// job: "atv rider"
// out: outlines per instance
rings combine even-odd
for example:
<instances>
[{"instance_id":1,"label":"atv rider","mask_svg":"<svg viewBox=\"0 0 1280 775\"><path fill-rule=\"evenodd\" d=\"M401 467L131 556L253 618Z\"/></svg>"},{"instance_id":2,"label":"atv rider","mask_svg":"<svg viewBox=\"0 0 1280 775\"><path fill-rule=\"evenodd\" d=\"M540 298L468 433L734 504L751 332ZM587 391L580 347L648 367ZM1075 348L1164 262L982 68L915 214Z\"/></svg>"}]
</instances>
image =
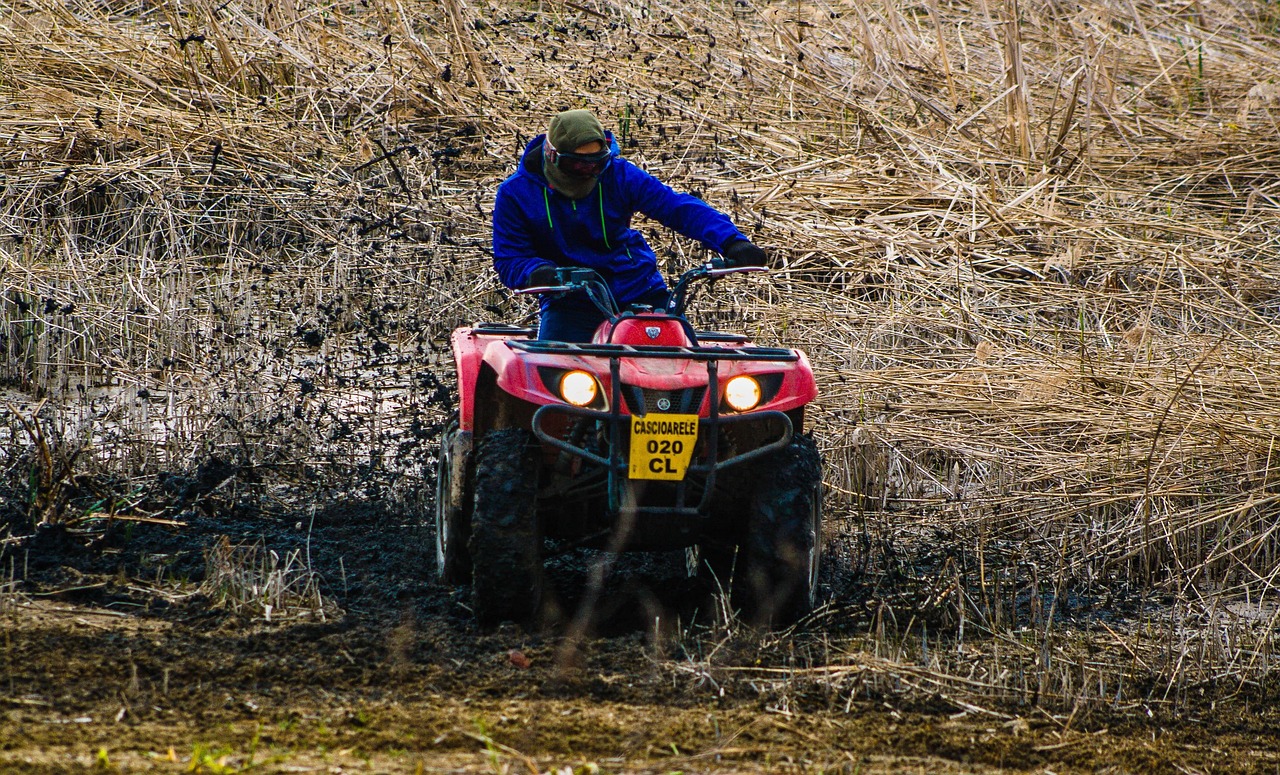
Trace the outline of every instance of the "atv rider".
<instances>
[{"instance_id":1,"label":"atv rider","mask_svg":"<svg viewBox=\"0 0 1280 775\"><path fill-rule=\"evenodd\" d=\"M637 211L722 254L728 266L765 265L765 252L746 238L725 215L692 195L676 192L619 155L619 145L589 110L571 110L553 116L547 133L533 138L525 148L517 170L498 187L493 216L494 265L501 281L510 288L558 285L558 267L587 267L603 276L620 308L635 304L661 309L669 296L653 250L630 224ZM583 292L556 298L545 294L541 301L539 339L588 343L604 316Z\"/></svg>"}]
</instances>

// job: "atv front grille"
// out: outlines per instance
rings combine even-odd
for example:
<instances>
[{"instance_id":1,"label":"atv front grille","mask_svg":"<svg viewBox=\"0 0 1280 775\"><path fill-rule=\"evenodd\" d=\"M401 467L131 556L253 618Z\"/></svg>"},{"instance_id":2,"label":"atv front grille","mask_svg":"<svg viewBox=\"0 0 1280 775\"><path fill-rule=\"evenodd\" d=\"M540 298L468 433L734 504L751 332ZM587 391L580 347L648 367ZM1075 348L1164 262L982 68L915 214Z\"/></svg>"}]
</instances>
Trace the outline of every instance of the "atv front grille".
<instances>
[{"instance_id":1,"label":"atv front grille","mask_svg":"<svg viewBox=\"0 0 1280 775\"><path fill-rule=\"evenodd\" d=\"M642 388L624 384L624 394L631 414L642 415L657 413L698 414L707 386L668 391Z\"/></svg>"}]
</instances>

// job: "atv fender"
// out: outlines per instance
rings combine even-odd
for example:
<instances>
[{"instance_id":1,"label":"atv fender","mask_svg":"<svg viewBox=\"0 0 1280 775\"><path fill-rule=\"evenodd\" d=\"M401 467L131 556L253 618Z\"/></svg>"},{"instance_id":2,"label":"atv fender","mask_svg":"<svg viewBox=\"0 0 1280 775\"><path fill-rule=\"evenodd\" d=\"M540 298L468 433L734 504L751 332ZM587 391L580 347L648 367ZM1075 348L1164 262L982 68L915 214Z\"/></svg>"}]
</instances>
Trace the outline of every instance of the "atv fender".
<instances>
[{"instance_id":1,"label":"atv fender","mask_svg":"<svg viewBox=\"0 0 1280 775\"><path fill-rule=\"evenodd\" d=\"M488 331L483 327L461 328L455 330L450 337L458 381L458 393L459 429L468 432L475 432L477 401L486 401L487 386L492 384L494 373L500 375L511 368L511 352L504 342L512 337L510 328L494 327ZM512 379L500 381L500 386L506 389ZM533 375L533 385L541 386L540 381ZM483 372L487 370L492 372L486 380ZM516 369L523 371L523 365L516 363Z\"/></svg>"},{"instance_id":2,"label":"atv fender","mask_svg":"<svg viewBox=\"0 0 1280 775\"><path fill-rule=\"evenodd\" d=\"M535 405L560 402L558 397L552 394L538 374L538 366L553 363L573 368L592 369L591 365L580 359L571 359L559 362L523 357L504 343L498 343L486 350L483 361L486 367L491 368L496 376L496 386L502 393Z\"/></svg>"},{"instance_id":3,"label":"atv fender","mask_svg":"<svg viewBox=\"0 0 1280 775\"><path fill-rule=\"evenodd\" d=\"M451 334L451 347L453 352L458 382L459 429L469 432L473 431L475 392L484 350L495 339L477 335L472 328L458 328Z\"/></svg>"}]
</instances>

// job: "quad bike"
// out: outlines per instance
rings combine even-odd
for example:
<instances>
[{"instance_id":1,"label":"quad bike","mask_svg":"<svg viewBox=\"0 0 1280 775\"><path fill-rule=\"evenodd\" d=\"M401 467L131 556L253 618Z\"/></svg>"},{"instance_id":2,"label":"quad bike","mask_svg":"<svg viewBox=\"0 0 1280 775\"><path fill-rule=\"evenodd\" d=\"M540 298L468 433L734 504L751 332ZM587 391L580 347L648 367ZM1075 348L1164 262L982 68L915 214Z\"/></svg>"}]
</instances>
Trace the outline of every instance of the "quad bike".
<instances>
[{"instance_id":1,"label":"quad bike","mask_svg":"<svg viewBox=\"0 0 1280 775\"><path fill-rule=\"evenodd\" d=\"M482 625L529 620L538 612L543 590L543 563L551 554L583 547L617 551L685 550L689 571L710 577L755 624L776 625L791 622L814 605L821 547L821 461L813 440L803 434L805 406L817 395L816 384L806 356L795 349L754 346L742 335L694 330L683 314L693 284L764 267L727 267L716 258L681 275L664 310L638 306L619 311L604 281L592 269L558 269L559 284L520 291L545 294L585 293L607 317L588 344L535 340L531 328L483 323L453 331L452 344L458 375L459 407L442 436L437 469L436 520L438 574L445 583L470 584L475 615Z\"/></svg>"}]
</instances>

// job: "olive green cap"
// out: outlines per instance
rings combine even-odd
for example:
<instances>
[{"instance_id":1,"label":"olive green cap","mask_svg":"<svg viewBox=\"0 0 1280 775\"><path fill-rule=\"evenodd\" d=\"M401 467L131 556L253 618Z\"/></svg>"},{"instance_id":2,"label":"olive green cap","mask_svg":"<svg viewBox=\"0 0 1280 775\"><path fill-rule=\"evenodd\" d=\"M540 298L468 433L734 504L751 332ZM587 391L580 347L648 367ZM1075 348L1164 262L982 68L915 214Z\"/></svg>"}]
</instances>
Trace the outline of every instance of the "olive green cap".
<instances>
[{"instance_id":1,"label":"olive green cap","mask_svg":"<svg viewBox=\"0 0 1280 775\"><path fill-rule=\"evenodd\" d=\"M572 153L576 148L593 141L599 141L608 145L604 129L599 120L588 110L580 109L561 112L552 118L547 138L553 148L562 153Z\"/></svg>"}]
</instances>

